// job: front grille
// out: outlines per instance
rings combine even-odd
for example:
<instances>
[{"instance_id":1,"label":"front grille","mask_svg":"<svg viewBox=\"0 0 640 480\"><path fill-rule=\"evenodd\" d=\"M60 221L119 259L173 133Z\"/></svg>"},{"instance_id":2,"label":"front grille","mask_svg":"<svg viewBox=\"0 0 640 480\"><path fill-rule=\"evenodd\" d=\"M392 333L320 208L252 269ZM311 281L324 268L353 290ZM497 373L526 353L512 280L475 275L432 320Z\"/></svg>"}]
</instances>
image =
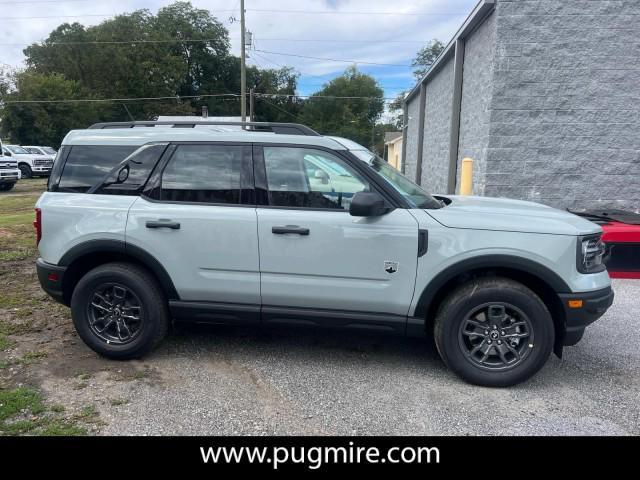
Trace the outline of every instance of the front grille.
<instances>
[{"instance_id":1,"label":"front grille","mask_svg":"<svg viewBox=\"0 0 640 480\"><path fill-rule=\"evenodd\" d=\"M0 169L17 169L17 163L0 163Z\"/></svg>"},{"instance_id":2,"label":"front grille","mask_svg":"<svg viewBox=\"0 0 640 480\"><path fill-rule=\"evenodd\" d=\"M37 166L51 166L53 165L53 161L51 160L45 160L37 159L34 161L34 165Z\"/></svg>"}]
</instances>

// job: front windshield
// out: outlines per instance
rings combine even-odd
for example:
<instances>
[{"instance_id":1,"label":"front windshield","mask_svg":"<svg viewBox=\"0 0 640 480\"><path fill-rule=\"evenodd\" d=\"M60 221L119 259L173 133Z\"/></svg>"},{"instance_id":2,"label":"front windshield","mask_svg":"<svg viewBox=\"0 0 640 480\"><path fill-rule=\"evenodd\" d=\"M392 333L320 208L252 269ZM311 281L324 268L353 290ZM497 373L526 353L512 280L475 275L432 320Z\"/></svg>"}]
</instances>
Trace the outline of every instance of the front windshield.
<instances>
[{"instance_id":1,"label":"front windshield","mask_svg":"<svg viewBox=\"0 0 640 480\"><path fill-rule=\"evenodd\" d=\"M48 147L42 147L42 150L47 154L52 155L56 155L57 153L57 152L54 148Z\"/></svg>"},{"instance_id":2,"label":"front windshield","mask_svg":"<svg viewBox=\"0 0 640 480\"><path fill-rule=\"evenodd\" d=\"M11 152L15 154L28 154L28 153L24 148L17 146L6 146L7 149Z\"/></svg>"},{"instance_id":3,"label":"front windshield","mask_svg":"<svg viewBox=\"0 0 640 480\"><path fill-rule=\"evenodd\" d=\"M410 180L397 170L382 159L368 150L349 150L357 157L365 162L383 178L410 203L413 208L423 208L434 209L441 208L442 204L423 189Z\"/></svg>"},{"instance_id":4,"label":"front windshield","mask_svg":"<svg viewBox=\"0 0 640 480\"><path fill-rule=\"evenodd\" d=\"M38 148L30 147L24 147L28 152L29 153L38 155L42 155L42 152L37 149Z\"/></svg>"}]
</instances>

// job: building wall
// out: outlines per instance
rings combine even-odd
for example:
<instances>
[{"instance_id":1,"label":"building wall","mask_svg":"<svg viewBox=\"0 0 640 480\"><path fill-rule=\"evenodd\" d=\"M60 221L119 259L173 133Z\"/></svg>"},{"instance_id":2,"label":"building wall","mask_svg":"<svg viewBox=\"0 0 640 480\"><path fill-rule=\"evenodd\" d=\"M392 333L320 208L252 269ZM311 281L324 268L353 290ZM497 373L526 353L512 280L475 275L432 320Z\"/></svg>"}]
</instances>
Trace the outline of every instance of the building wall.
<instances>
[{"instance_id":1,"label":"building wall","mask_svg":"<svg viewBox=\"0 0 640 480\"><path fill-rule=\"evenodd\" d=\"M429 191L435 193L446 193L448 173L449 149L452 106L454 61L451 57L431 79L426 88L425 113L425 130L423 142L423 158L421 184ZM419 103L419 98L416 98L416 103Z\"/></svg>"},{"instance_id":2,"label":"building wall","mask_svg":"<svg viewBox=\"0 0 640 480\"><path fill-rule=\"evenodd\" d=\"M533 200L559 207L587 207L600 204L640 209L640 39L637 21L640 13L640 1L543 0L537 1L498 1L496 12L497 20L496 71L493 96L485 194Z\"/></svg>"},{"instance_id":3,"label":"building wall","mask_svg":"<svg viewBox=\"0 0 640 480\"><path fill-rule=\"evenodd\" d=\"M387 144L387 160L390 165L399 170L401 169L402 147L402 137L400 137L394 141Z\"/></svg>"},{"instance_id":4,"label":"building wall","mask_svg":"<svg viewBox=\"0 0 640 480\"><path fill-rule=\"evenodd\" d=\"M459 189L460 182L461 162L463 158L468 157L474 159L473 170L473 195L484 195L486 165L489 142L491 107L495 58L496 28L496 15L493 13L465 39L460 124L458 152L457 185Z\"/></svg>"},{"instance_id":5,"label":"building wall","mask_svg":"<svg viewBox=\"0 0 640 480\"><path fill-rule=\"evenodd\" d=\"M561 208L611 206L640 211L640 37L637 23L640 13L640 0L496 0L496 10L465 39L460 131L458 149L459 161L466 156L474 157L474 194L533 200ZM438 74L428 79L424 142L422 184L434 191L445 191L449 154L449 134L453 83L451 59ZM407 172L414 172L418 119L415 113L407 132ZM414 113L420 99L417 94L407 105Z\"/></svg>"},{"instance_id":6,"label":"building wall","mask_svg":"<svg viewBox=\"0 0 640 480\"><path fill-rule=\"evenodd\" d=\"M419 98L417 95L412 101L407 104L407 118L406 147L406 156L405 160L404 173L409 179L415 179L416 171L418 137L419 115Z\"/></svg>"}]
</instances>

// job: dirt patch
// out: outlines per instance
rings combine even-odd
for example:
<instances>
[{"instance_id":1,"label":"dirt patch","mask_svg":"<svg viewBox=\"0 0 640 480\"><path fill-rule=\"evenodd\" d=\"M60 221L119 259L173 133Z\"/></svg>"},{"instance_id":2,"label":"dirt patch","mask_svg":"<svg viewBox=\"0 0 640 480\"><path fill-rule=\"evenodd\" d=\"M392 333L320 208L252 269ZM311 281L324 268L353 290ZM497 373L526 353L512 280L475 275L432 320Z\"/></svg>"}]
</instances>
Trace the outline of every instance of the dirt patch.
<instances>
[{"instance_id":1,"label":"dirt patch","mask_svg":"<svg viewBox=\"0 0 640 480\"><path fill-rule=\"evenodd\" d=\"M144 361L118 362L104 359L88 349L76 334L72 322L69 309L50 299L40 288L35 269L37 254L32 224L34 203L46 186L46 180L21 180L11 194L0 196L0 281L4 287L0 290L0 394L20 396L23 388L38 399L35 414L25 407L7 417L4 430L0 424L0 433L23 434L51 433L68 434L97 434L104 425L100 413L128 404L132 388L136 383L161 384L163 380L157 371Z\"/></svg>"}]
</instances>

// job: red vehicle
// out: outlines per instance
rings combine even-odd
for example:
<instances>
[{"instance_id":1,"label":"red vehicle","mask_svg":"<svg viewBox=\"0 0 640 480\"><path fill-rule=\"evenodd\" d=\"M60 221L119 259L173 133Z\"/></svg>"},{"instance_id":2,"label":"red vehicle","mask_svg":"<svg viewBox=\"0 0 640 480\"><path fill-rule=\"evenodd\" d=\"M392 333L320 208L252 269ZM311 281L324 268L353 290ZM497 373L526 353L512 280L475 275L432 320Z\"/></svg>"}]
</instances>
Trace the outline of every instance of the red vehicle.
<instances>
[{"instance_id":1,"label":"red vehicle","mask_svg":"<svg viewBox=\"0 0 640 480\"><path fill-rule=\"evenodd\" d=\"M604 231L602 239L607 246L608 251L605 262L611 278L617 278L640 279L640 214L632 213L618 210L602 211L571 212L584 217L594 222L600 224Z\"/></svg>"}]
</instances>

